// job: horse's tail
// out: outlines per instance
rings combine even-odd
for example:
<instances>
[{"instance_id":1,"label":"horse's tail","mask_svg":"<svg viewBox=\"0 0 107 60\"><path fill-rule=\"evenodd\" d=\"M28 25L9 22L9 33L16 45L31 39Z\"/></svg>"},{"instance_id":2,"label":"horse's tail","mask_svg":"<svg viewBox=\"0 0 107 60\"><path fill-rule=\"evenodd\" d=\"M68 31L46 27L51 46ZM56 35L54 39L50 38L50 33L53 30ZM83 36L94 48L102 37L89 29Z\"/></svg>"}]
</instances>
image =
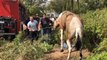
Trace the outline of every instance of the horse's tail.
<instances>
[{"instance_id":1,"label":"horse's tail","mask_svg":"<svg viewBox=\"0 0 107 60\"><path fill-rule=\"evenodd\" d=\"M77 28L76 31L76 42L75 46L77 50L81 50L82 48L82 32L81 28Z\"/></svg>"},{"instance_id":2,"label":"horse's tail","mask_svg":"<svg viewBox=\"0 0 107 60\"><path fill-rule=\"evenodd\" d=\"M77 40L75 47L76 45L76 49L80 51L80 60L82 60L83 55L82 54L82 37L83 33L82 32L82 28L77 28L76 31L76 42Z\"/></svg>"}]
</instances>

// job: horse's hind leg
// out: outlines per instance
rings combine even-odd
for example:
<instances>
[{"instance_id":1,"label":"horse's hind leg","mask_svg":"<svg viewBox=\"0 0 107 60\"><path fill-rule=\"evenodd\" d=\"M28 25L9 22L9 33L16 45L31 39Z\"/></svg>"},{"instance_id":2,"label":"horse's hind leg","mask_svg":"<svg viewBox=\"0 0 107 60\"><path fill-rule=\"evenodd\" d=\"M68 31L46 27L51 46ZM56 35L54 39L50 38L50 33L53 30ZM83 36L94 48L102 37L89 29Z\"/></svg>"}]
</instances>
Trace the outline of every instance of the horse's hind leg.
<instances>
[{"instance_id":1,"label":"horse's hind leg","mask_svg":"<svg viewBox=\"0 0 107 60\"><path fill-rule=\"evenodd\" d=\"M67 60L69 60L71 55L71 48L72 50L70 39L69 39L65 42L67 42L68 48L68 55Z\"/></svg>"},{"instance_id":2,"label":"horse's hind leg","mask_svg":"<svg viewBox=\"0 0 107 60\"><path fill-rule=\"evenodd\" d=\"M80 60L82 60L82 56L83 58L82 53L82 48L80 51Z\"/></svg>"}]
</instances>

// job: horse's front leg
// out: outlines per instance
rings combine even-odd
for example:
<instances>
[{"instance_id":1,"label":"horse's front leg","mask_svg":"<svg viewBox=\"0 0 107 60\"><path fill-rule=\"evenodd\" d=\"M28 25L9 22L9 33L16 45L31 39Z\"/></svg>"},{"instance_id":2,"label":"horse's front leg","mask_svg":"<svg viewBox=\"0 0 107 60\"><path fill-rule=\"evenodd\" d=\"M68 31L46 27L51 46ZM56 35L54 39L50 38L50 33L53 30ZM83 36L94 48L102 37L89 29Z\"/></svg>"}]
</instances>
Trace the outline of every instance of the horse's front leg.
<instances>
[{"instance_id":1,"label":"horse's front leg","mask_svg":"<svg viewBox=\"0 0 107 60\"><path fill-rule=\"evenodd\" d=\"M64 42L63 39L63 31L64 33L63 29L60 29L61 33L60 40L61 38L61 52L65 51L63 49Z\"/></svg>"}]
</instances>

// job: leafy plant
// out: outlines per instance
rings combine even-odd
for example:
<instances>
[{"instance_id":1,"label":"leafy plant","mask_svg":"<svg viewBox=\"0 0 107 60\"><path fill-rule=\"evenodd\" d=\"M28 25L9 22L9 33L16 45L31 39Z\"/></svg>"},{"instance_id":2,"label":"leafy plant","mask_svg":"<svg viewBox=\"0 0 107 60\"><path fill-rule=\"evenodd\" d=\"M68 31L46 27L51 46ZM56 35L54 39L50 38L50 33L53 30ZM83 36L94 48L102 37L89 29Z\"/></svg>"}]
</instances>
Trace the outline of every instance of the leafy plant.
<instances>
[{"instance_id":1,"label":"leafy plant","mask_svg":"<svg viewBox=\"0 0 107 60\"><path fill-rule=\"evenodd\" d=\"M41 43L38 41L34 41L34 43L35 44L31 45L30 41L26 40L28 41L23 41L21 44L20 40L23 38L23 34L21 31L16 37L13 42L8 42L0 47L3 47L1 48L0 49L0 59L5 60L11 60L20 59L20 58L24 60L35 60L36 58L36 60L43 57L43 56L45 52L50 52L48 51L52 50L52 45L50 45L46 43Z\"/></svg>"},{"instance_id":2,"label":"leafy plant","mask_svg":"<svg viewBox=\"0 0 107 60\"><path fill-rule=\"evenodd\" d=\"M94 52L91 56L86 59L89 60L106 60L107 58L107 51L106 47L107 49L106 43L107 45L107 27L106 29L107 25L107 20L106 22L107 16L106 18L107 14L106 10L107 10L105 7L104 9L100 9L102 10L98 9L95 11L87 11L87 13L82 15L83 21L84 21L84 25L85 29L84 28L85 34L84 39L83 43L84 41L84 46L85 48L89 48L90 50Z\"/></svg>"}]
</instances>

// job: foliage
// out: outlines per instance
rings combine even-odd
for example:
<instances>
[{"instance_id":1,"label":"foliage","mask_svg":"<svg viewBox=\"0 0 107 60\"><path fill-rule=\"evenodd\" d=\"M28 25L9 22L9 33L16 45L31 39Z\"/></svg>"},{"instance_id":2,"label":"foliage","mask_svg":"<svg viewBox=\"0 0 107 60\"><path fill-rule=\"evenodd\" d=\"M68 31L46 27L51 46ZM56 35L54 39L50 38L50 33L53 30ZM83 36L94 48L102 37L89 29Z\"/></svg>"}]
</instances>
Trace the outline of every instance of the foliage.
<instances>
[{"instance_id":1,"label":"foliage","mask_svg":"<svg viewBox=\"0 0 107 60\"><path fill-rule=\"evenodd\" d=\"M53 46L48 44L48 43L45 42L40 44L41 50L42 48L44 52L49 52L52 48Z\"/></svg>"},{"instance_id":2,"label":"foliage","mask_svg":"<svg viewBox=\"0 0 107 60\"><path fill-rule=\"evenodd\" d=\"M107 25L107 20L106 22L107 16L106 18L107 14L106 10L107 10L106 8L102 9L98 9L95 11L87 11L87 13L86 14L82 14L82 18L84 22L84 32L85 30L84 38L84 42L83 40L84 44L83 42L85 48L87 48L88 46L89 50L90 50L94 52L91 56L86 59L89 60L106 60L107 55L107 51L106 47L107 49L106 43L107 45L107 27L106 29Z\"/></svg>"},{"instance_id":3,"label":"foliage","mask_svg":"<svg viewBox=\"0 0 107 60\"><path fill-rule=\"evenodd\" d=\"M72 11L78 13L84 13L88 10L92 10L99 9L106 7L107 7L107 2L106 4L107 1L105 0L52 0L50 4L49 6L48 4L48 7L41 6L43 2L44 4L44 1L42 0L21 0L21 2L25 5L27 13L29 14L27 15L34 15L38 13L39 14L41 14L48 10L49 11L54 11L58 13L63 12L61 11L67 10Z\"/></svg>"},{"instance_id":4,"label":"foliage","mask_svg":"<svg viewBox=\"0 0 107 60\"><path fill-rule=\"evenodd\" d=\"M107 48L106 50L107 46L106 47L107 42L107 38L104 38L102 42L99 44L98 48L97 48L93 50L97 53L105 51L107 52Z\"/></svg>"},{"instance_id":5,"label":"foliage","mask_svg":"<svg viewBox=\"0 0 107 60\"><path fill-rule=\"evenodd\" d=\"M26 41L20 42L20 40L21 40L23 36L22 37L23 33L21 31L16 37L13 42L8 42L5 44L1 46L0 51L0 59L5 60L13 60L17 59L28 60L35 60L36 58L36 60L43 57L43 56L45 52L49 52L52 48L53 46L46 43L41 43L38 41L34 41L34 43L35 44L31 45L30 41Z\"/></svg>"},{"instance_id":6,"label":"foliage","mask_svg":"<svg viewBox=\"0 0 107 60\"><path fill-rule=\"evenodd\" d=\"M42 14L41 10L42 12L44 10L41 6L40 8L40 4L44 3L43 2L43 0L21 0L21 2L25 5L28 16L31 15Z\"/></svg>"},{"instance_id":7,"label":"foliage","mask_svg":"<svg viewBox=\"0 0 107 60\"><path fill-rule=\"evenodd\" d=\"M107 31L106 33L107 28L106 30L107 23L106 19L107 19L106 15L107 16L106 10L107 10L106 8L101 10L97 9L96 11L87 11L87 13L86 14L82 14L82 16L81 16L84 22L84 31L85 29L84 36L84 41L82 42L86 43L87 41L87 44L85 44L84 45L85 48L86 46L87 45L89 49L91 49L98 46L99 42L104 38L107 37L107 33L106 35Z\"/></svg>"},{"instance_id":8,"label":"foliage","mask_svg":"<svg viewBox=\"0 0 107 60\"><path fill-rule=\"evenodd\" d=\"M7 43L7 41L0 39L0 47Z\"/></svg>"},{"instance_id":9,"label":"foliage","mask_svg":"<svg viewBox=\"0 0 107 60\"><path fill-rule=\"evenodd\" d=\"M74 8L74 3L78 3L73 0L65 0L67 1L63 0L55 0L53 1L52 1L50 5L47 7L54 10L55 12L60 13L65 10L73 11ZM76 8L78 6L76 5L75 5ZM80 0L78 0L78 1L79 1Z\"/></svg>"},{"instance_id":10,"label":"foliage","mask_svg":"<svg viewBox=\"0 0 107 60\"><path fill-rule=\"evenodd\" d=\"M24 38L25 35L23 31L20 31L18 35L17 34L15 40L14 38L15 44L16 45L20 44L20 43Z\"/></svg>"},{"instance_id":11,"label":"foliage","mask_svg":"<svg viewBox=\"0 0 107 60\"><path fill-rule=\"evenodd\" d=\"M107 58L107 52L102 52L98 54L93 54L93 55L87 58L87 60L106 60Z\"/></svg>"},{"instance_id":12,"label":"foliage","mask_svg":"<svg viewBox=\"0 0 107 60\"><path fill-rule=\"evenodd\" d=\"M60 31L58 27L57 29L52 32L51 35L51 39L50 44L54 44L52 45L56 44L60 44Z\"/></svg>"},{"instance_id":13,"label":"foliage","mask_svg":"<svg viewBox=\"0 0 107 60\"><path fill-rule=\"evenodd\" d=\"M107 46L107 38L104 38L102 42L100 43L98 47L94 49L94 54L93 54L86 59L88 60L106 60L107 58L107 48L106 50Z\"/></svg>"},{"instance_id":14,"label":"foliage","mask_svg":"<svg viewBox=\"0 0 107 60\"><path fill-rule=\"evenodd\" d=\"M106 4L107 0L65 0L67 1L63 0L55 0L53 1L52 1L48 8L52 9L56 12L59 13L65 10L71 11L77 13L84 13L88 10L92 10L101 9L105 7L107 7L107 2Z\"/></svg>"}]
</instances>

